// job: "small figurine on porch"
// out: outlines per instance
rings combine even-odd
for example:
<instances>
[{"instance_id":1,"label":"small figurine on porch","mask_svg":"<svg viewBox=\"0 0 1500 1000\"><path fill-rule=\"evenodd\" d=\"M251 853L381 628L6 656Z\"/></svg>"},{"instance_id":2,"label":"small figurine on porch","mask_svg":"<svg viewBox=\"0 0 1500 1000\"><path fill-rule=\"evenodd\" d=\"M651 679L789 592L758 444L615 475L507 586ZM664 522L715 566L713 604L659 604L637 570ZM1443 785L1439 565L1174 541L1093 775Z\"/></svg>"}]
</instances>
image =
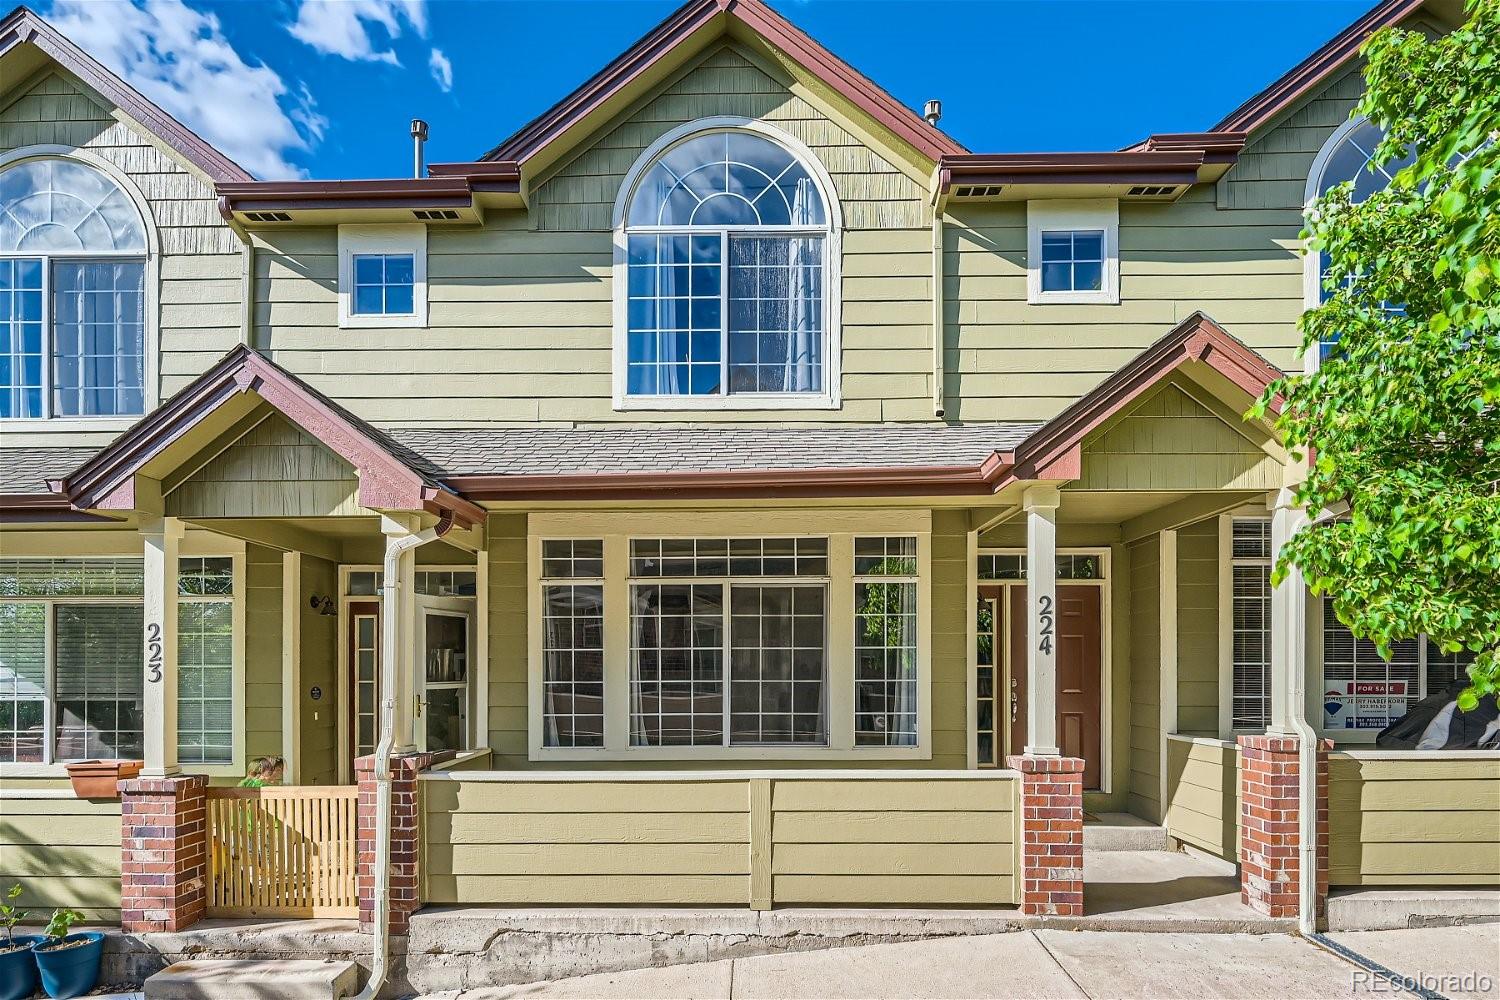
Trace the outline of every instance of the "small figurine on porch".
<instances>
[{"instance_id":1,"label":"small figurine on porch","mask_svg":"<svg viewBox=\"0 0 1500 1000\"><path fill-rule=\"evenodd\" d=\"M263 787L267 785L279 785L282 780L284 769L284 759L279 756L265 756L254 759L246 777L239 783L239 787L256 788Z\"/></svg>"}]
</instances>

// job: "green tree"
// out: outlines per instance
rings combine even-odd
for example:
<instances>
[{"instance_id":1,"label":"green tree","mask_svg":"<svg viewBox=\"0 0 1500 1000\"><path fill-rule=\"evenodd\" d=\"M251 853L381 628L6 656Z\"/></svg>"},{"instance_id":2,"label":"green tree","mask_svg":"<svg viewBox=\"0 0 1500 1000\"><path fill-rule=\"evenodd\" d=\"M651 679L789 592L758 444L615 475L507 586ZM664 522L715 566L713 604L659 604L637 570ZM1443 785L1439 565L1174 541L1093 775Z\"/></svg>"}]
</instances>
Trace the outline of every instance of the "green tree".
<instances>
[{"instance_id":1,"label":"green tree","mask_svg":"<svg viewBox=\"0 0 1500 1000\"><path fill-rule=\"evenodd\" d=\"M1372 36L1363 47L1367 91L1356 111L1387 131L1373 164L1414 157L1387 188L1353 205L1348 184L1327 192L1310 210L1304 234L1311 252L1327 254L1326 302L1301 317L1305 351L1328 345L1328 357L1315 373L1289 376L1271 387L1253 412L1264 413L1271 398L1284 397L1276 425L1293 452L1311 458L1296 498L1315 518L1286 548L1276 576L1295 563L1315 592L1331 596L1339 619L1387 655L1391 642L1425 632L1446 651L1469 649L1477 654L1461 705L1471 709L1481 694L1500 691L1500 0L1467 0L1467 23L1442 38L1390 27Z\"/></svg>"}]
</instances>

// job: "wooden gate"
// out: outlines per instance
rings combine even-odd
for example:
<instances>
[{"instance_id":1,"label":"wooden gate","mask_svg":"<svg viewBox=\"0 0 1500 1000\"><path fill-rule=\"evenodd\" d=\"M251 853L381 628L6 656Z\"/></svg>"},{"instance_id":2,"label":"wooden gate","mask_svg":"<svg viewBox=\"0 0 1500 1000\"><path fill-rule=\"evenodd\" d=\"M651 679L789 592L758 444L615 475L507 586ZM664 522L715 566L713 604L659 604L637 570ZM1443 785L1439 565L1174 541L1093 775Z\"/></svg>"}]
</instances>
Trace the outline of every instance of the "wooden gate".
<instances>
[{"instance_id":1,"label":"wooden gate","mask_svg":"<svg viewBox=\"0 0 1500 1000\"><path fill-rule=\"evenodd\" d=\"M207 813L209 888L207 911L210 916L357 917L356 786L269 786L261 788L208 788Z\"/></svg>"}]
</instances>

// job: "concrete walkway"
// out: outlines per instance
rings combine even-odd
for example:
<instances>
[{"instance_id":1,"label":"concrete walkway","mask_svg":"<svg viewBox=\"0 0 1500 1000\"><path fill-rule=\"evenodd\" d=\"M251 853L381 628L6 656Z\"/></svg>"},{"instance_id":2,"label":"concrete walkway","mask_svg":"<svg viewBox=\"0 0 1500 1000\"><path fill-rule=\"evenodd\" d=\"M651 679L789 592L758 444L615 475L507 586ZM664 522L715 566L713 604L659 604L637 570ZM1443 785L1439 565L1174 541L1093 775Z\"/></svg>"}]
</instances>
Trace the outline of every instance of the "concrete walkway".
<instances>
[{"instance_id":1,"label":"concrete walkway","mask_svg":"<svg viewBox=\"0 0 1500 1000\"><path fill-rule=\"evenodd\" d=\"M578 1000L739 1000L961 998L1262 998L1411 996L1374 980L1363 969L1309 941L1282 934L1200 934L1027 930L1018 932L795 953L595 975L539 984L481 988L431 995L425 1000L513 1000L517 998L574 998ZM1428 988L1451 998L1500 998L1500 924L1450 928L1335 934L1335 939L1405 976L1421 977ZM1468 989L1456 977L1468 977Z\"/></svg>"}]
</instances>

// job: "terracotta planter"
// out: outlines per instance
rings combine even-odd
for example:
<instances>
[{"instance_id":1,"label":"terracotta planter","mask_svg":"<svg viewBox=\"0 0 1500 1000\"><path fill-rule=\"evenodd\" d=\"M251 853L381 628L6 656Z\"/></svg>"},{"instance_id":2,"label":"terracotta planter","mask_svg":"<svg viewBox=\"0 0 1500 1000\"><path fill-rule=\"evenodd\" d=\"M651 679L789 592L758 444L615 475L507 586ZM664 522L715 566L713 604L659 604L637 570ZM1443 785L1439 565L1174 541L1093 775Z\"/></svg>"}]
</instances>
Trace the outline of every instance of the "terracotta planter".
<instances>
[{"instance_id":1,"label":"terracotta planter","mask_svg":"<svg viewBox=\"0 0 1500 1000\"><path fill-rule=\"evenodd\" d=\"M119 799L118 781L134 777L143 768L143 760L96 760L79 762L66 765L75 795L81 798L96 799Z\"/></svg>"}]
</instances>

